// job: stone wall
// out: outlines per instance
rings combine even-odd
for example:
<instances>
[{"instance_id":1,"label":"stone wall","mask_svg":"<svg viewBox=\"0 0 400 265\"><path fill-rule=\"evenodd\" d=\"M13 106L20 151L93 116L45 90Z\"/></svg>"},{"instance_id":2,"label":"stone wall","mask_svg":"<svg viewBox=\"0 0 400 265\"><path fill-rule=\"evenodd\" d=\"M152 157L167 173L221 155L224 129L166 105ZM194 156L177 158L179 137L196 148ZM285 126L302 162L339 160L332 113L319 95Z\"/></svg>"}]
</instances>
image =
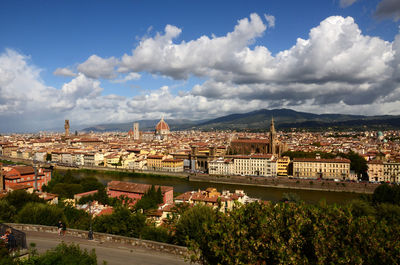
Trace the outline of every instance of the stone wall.
<instances>
[{"instance_id":1,"label":"stone wall","mask_svg":"<svg viewBox=\"0 0 400 265\"><path fill-rule=\"evenodd\" d=\"M353 182L337 182L329 180L294 179L290 179L287 177L274 177L276 178L268 177L230 176L215 176L204 174L193 175L195 174L189 176L189 181L196 181L216 183L225 183L243 185L249 185L269 187L280 188L300 189L307 190L333 191L338 192L346 192L365 193L372 194L379 184L360 182L361 183Z\"/></svg>"},{"instance_id":2,"label":"stone wall","mask_svg":"<svg viewBox=\"0 0 400 265\"><path fill-rule=\"evenodd\" d=\"M139 248L155 251L163 252L180 256L186 256L188 251L186 247L183 247L159 242L127 237L121 236L102 233L94 232L94 240L101 242L107 242L123 244ZM47 233L53 233L57 235L58 231L57 227L49 226L38 225L28 224L22 224L10 223L6 224L16 229L23 231L31 231ZM83 238L88 238L88 231L73 229L67 229L66 234L74 237Z\"/></svg>"}]
</instances>

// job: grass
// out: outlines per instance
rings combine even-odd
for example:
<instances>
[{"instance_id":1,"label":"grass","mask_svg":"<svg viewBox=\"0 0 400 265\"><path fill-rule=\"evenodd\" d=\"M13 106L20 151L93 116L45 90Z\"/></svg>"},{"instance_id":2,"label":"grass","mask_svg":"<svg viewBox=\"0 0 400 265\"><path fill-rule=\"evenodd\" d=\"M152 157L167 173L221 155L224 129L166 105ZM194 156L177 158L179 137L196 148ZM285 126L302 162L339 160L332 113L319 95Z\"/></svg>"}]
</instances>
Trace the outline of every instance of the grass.
<instances>
[{"instance_id":1,"label":"grass","mask_svg":"<svg viewBox=\"0 0 400 265\"><path fill-rule=\"evenodd\" d=\"M17 162L6 160L0 160L0 164L1 163L4 165L25 165L25 164L21 162Z\"/></svg>"}]
</instances>

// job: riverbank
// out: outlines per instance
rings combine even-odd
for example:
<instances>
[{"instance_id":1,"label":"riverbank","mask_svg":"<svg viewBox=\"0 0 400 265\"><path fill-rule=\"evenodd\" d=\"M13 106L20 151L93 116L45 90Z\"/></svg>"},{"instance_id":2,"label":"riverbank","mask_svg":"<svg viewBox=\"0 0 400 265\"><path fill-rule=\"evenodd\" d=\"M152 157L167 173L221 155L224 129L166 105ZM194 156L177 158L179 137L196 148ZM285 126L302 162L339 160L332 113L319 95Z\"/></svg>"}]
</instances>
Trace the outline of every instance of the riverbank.
<instances>
[{"instance_id":1,"label":"riverbank","mask_svg":"<svg viewBox=\"0 0 400 265\"><path fill-rule=\"evenodd\" d=\"M58 166L58 165L54 167L54 169L67 170L71 170L91 174L101 173L107 175L121 177L143 177L166 178L175 178L188 179L188 174L181 172L172 172L154 171L134 170L118 169L102 167L74 167Z\"/></svg>"},{"instance_id":2,"label":"riverbank","mask_svg":"<svg viewBox=\"0 0 400 265\"><path fill-rule=\"evenodd\" d=\"M332 192L342 192L359 193L372 194L379 184L350 182L338 182L327 180L316 180L294 179L290 179L286 177L266 178L266 177L232 176L212 176L204 174L193 175L195 174L189 176L189 181L196 181L225 184L248 185L265 187L289 189L302 190L327 191Z\"/></svg>"},{"instance_id":3,"label":"riverbank","mask_svg":"<svg viewBox=\"0 0 400 265\"><path fill-rule=\"evenodd\" d=\"M326 191L333 192L340 192L361 193L372 194L375 189L379 184L368 183L344 182L337 182L325 180L314 180L292 179L285 177L268 178L266 177L232 176L212 176L205 174L189 174L185 172L167 172L159 171L131 170L114 168L100 167L71 167L56 165L53 168L63 170L72 170L79 173L94 175L98 173L110 176L110 177L127 178L153 178L158 179L173 178L189 180L191 182L202 182L250 186L300 190ZM12 161L27 164L32 164L31 160L6 157L0 157L3 160Z\"/></svg>"}]
</instances>

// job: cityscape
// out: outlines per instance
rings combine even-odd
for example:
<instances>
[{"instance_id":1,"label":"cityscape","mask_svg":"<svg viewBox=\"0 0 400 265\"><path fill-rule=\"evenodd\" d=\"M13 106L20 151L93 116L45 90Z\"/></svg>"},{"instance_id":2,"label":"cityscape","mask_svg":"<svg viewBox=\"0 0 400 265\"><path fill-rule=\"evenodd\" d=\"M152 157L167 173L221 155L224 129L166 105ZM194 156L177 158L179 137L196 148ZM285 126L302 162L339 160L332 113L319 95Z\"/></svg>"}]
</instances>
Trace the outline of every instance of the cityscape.
<instances>
[{"instance_id":1,"label":"cityscape","mask_svg":"<svg viewBox=\"0 0 400 265\"><path fill-rule=\"evenodd\" d=\"M342 0L327 2L314 0L302 3L289 1L218 2L204 1L200 2L80 1L35 2L6 0L0 3L0 34L0 188L0 263L16 265L39 264L400 264L400 3L394 0Z\"/></svg>"}]
</instances>

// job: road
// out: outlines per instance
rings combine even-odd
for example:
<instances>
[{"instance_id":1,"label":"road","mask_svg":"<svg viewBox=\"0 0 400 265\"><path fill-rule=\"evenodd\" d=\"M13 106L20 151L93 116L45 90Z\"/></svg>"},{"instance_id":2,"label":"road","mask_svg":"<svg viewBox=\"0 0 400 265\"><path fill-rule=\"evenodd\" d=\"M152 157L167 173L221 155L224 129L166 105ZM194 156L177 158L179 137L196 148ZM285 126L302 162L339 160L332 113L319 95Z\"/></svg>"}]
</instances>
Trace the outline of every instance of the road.
<instances>
[{"instance_id":1,"label":"road","mask_svg":"<svg viewBox=\"0 0 400 265\"><path fill-rule=\"evenodd\" d=\"M60 238L55 234L39 232L28 232L24 231L26 235L28 247L32 242L36 244L36 248L41 254L47 250L55 247L63 241L66 243L72 243L79 244L81 248L84 248L88 250L95 249L97 257L98 264L102 264L104 260L110 265L140 264L141 265L157 265L174 264L178 265L189 264L180 257L171 254L158 252L137 248L127 245L111 243L103 243L96 241L91 241L66 235L65 237Z\"/></svg>"}]
</instances>

